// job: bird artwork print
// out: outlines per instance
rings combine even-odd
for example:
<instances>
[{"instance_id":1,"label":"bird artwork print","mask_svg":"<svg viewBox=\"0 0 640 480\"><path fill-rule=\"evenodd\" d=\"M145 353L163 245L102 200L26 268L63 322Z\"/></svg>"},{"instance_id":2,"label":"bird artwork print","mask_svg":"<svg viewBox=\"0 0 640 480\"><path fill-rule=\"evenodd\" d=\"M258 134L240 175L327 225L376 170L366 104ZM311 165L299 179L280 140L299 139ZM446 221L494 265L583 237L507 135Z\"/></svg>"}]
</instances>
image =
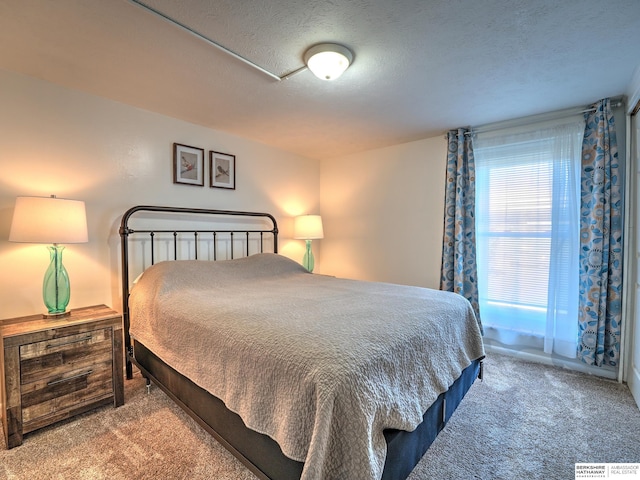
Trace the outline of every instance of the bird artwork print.
<instances>
[{"instance_id":1,"label":"bird artwork print","mask_svg":"<svg viewBox=\"0 0 640 480\"><path fill-rule=\"evenodd\" d=\"M189 161L188 158L187 160L183 154L181 157L181 173L183 174L194 169L194 163Z\"/></svg>"},{"instance_id":2,"label":"bird artwork print","mask_svg":"<svg viewBox=\"0 0 640 480\"><path fill-rule=\"evenodd\" d=\"M217 166L217 171L216 178L223 176L229 177L229 169L226 170L220 165Z\"/></svg>"}]
</instances>

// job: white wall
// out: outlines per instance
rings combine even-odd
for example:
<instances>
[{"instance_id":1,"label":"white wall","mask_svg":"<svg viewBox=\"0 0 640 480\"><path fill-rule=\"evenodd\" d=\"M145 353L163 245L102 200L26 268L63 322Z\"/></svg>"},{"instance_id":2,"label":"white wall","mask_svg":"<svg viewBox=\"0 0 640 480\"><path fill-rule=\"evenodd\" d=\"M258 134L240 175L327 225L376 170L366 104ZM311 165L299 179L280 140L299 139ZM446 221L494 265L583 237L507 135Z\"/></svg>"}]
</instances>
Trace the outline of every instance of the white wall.
<instances>
[{"instance_id":1,"label":"white wall","mask_svg":"<svg viewBox=\"0 0 640 480\"><path fill-rule=\"evenodd\" d=\"M53 195L86 201L90 242L85 244L67 245L63 260L71 279L71 308L102 303L121 310L119 271L119 243L118 228L122 212L139 203L270 212L275 215L281 226L280 252L295 259L303 257L304 242L291 240L291 216L319 211L320 165L318 161L304 158L220 132L83 93L67 89L29 77L0 70L0 266L0 318L43 312L41 284L49 260L46 248L41 245L18 244L7 241L16 196L44 196ZM236 191L172 184L172 146L174 142L236 154Z\"/></svg>"},{"instance_id":2,"label":"white wall","mask_svg":"<svg viewBox=\"0 0 640 480\"><path fill-rule=\"evenodd\" d=\"M439 288L444 199L446 139L442 136L432 138L323 161L321 168L321 207L326 237L321 241L322 257L318 267L318 272L351 278Z\"/></svg>"}]
</instances>

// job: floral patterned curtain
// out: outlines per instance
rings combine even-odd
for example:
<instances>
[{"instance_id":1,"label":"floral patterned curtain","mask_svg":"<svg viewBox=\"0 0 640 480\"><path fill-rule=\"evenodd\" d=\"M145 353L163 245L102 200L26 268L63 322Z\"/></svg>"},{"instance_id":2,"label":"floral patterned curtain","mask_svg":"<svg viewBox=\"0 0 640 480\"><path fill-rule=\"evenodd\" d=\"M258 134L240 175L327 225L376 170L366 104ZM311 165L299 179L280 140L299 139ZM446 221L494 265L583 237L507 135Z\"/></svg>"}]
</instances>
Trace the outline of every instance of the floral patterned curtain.
<instances>
[{"instance_id":1,"label":"floral patterned curtain","mask_svg":"<svg viewBox=\"0 0 640 480\"><path fill-rule=\"evenodd\" d=\"M448 146L445 203L444 229L440 289L455 292L465 297L471 303L479 322L480 318L478 298L476 255L475 210L475 170L472 140L466 129L459 129L448 132L447 136Z\"/></svg>"},{"instance_id":2,"label":"floral patterned curtain","mask_svg":"<svg viewBox=\"0 0 640 480\"><path fill-rule=\"evenodd\" d=\"M579 326L578 356L587 364L599 366L618 366L620 350L622 291L622 214L622 197L615 127L609 99L604 99L591 106L596 110L585 114L586 125L582 150L580 243Z\"/></svg>"}]
</instances>

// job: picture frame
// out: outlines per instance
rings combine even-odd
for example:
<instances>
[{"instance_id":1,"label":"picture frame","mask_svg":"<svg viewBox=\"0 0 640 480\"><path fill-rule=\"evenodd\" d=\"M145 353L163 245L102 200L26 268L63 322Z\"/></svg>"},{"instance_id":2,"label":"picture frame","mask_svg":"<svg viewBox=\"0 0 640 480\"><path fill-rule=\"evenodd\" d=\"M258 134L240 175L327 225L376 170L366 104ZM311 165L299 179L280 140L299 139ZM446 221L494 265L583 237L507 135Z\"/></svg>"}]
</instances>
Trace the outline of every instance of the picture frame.
<instances>
[{"instance_id":1,"label":"picture frame","mask_svg":"<svg viewBox=\"0 0 640 480\"><path fill-rule=\"evenodd\" d=\"M177 184L184 184L196 186L204 186L204 149L177 143L173 143L173 181Z\"/></svg>"},{"instance_id":2,"label":"picture frame","mask_svg":"<svg viewBox=\"0 0 640 480\"><path fill-rule=\"evenodd\" d=\"M209 151L209 160L210 187L215 188L235 189L236 180L235 171L235 155L214 151Z\"/></svg>"}]
</instances>

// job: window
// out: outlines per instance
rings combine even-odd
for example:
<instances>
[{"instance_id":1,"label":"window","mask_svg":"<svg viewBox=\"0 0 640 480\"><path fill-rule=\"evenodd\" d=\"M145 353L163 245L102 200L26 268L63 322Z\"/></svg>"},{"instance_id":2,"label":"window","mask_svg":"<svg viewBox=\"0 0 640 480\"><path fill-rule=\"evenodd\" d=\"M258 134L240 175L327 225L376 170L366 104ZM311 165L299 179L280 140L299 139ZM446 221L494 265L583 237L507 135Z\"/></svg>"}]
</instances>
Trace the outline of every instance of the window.
<instances>
[{"instance_id":1,"label":"window","mask_svg":"<svg viewBox=\"0 0 640 480\"><path fill-rule=\"evenodd\" d=\"M508 344L518 344L575 358L577 335L580 155L584 124L580 117L556 122L478 134L474 142L476 170L476 228L480 310L487 337Z\"/></svg>"}]
</instances>

